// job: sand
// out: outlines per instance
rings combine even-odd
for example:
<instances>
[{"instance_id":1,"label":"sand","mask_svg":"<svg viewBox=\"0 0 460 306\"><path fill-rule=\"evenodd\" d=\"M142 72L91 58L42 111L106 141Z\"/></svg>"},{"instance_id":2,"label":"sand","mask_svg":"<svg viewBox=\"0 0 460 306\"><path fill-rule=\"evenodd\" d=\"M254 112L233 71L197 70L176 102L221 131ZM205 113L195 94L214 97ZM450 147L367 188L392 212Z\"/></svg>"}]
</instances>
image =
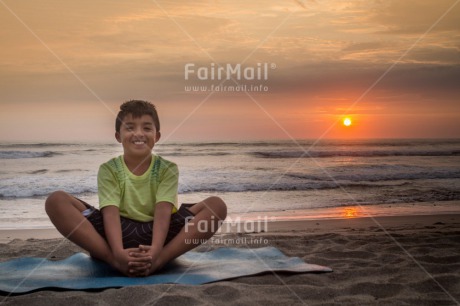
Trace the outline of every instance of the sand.
<instances>
[{"instance_id":1,"label":"sand","mask_svg":"<svg viewBox=\"0 0 460 306\"><path fill-rule=\"evenodd\" d=\"M340 220L323 220L276 222L269 223L262 233L259 228L250 233L238 233L234 231L222 233L213 241L199 247L201 251L225 246L248 247L276 246L288 255L301 257L305 262L329 266L335 270L331 273L317 274L266 274L197 286L175 285L168 284L130 287L97 291L42 291L16 296L0 296L0 305L154 305L209 305L220 304L243 305L409 305L458 305L460 300L460 214L436 215L346 219ZM61 259L81 250L51 230L45 231L0 231L0 261L25 256L33 256Z\"/></svg>"}]
</instances>

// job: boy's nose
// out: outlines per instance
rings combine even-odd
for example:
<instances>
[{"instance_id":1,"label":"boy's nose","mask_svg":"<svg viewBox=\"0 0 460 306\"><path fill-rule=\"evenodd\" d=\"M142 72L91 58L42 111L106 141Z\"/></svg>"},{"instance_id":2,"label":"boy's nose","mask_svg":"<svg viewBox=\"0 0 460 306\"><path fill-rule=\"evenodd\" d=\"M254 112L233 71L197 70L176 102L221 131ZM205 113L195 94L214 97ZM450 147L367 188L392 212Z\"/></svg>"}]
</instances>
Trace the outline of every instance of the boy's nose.
<instances>
[{"instance_id":1,"label":"boy's nose","mask_svg":"<svg viewBox=\"0 0 460 306\"><path fill-rule=\"evenodd\" d=\"M142 128L136 128L134 131L135 135L143 135L143 131Z\"/></svg>"}]
</instances>

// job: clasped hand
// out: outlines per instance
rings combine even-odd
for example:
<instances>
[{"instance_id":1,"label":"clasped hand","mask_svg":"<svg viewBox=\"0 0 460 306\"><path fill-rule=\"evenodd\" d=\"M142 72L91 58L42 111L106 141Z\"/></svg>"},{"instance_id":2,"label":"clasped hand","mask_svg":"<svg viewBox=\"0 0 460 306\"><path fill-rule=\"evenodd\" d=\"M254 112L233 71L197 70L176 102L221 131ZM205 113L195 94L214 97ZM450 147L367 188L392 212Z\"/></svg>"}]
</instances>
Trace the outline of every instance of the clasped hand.
<instances>
[{"instance_id":1,"label":"clasped hand","mask_svg":"<svg viewBox=\"0 0 460 306\"><path fill-rule=\"evenodd\" d=\"M141 245L137 248L133 248L125 249L117 254L116 255L116 261L119 263L116 268L126 275L132 277L141 277L151 275L155 271L158 266L156 263L160 253L160 251L153 247L144 245Z\"/></svg>"}]
</instances>

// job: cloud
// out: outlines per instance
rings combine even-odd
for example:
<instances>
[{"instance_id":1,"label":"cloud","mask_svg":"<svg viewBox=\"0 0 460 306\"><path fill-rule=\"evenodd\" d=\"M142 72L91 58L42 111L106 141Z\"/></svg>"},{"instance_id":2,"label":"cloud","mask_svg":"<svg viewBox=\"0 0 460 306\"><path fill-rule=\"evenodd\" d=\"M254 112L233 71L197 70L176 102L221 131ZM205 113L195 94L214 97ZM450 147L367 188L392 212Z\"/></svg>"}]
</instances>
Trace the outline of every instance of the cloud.
<instances>
[{"instance_id":1,"label":"cloud","mask_svg":"<svg viewBox=\"0 0 460 306\"><path fill-rule=\"evenodd\" d=\"M433 25L455 2L451 1L411 0L402 1L394 0L386 0L388 1L377 2L370 15L369 20L385 27L380 33L391 34L410 34L421 35ZM458 17L460 13L460 5L456 4L453 8L432 30L432 32L458 32L460 28L458 21Z\"/></svg>"},{"instance_id":2,"label":"cloud","mask_svg":"<svg viewBox=\"0 0 460 306\"><path fill-rule=\"evenodd\" d=\"M134 96L152 97L170 105L195 105L207 94L191 94L184 92L184 64L193 62L198 66L209 66L212 62L236 64L246 59L245 66L260 63L274 63L278 67L271 71L267 85L271 90L264 94L253 94L260 102L276 111L279 117L284 112L295 113L303 109L331 110L344 109L359 97L396 61L404 54L453 2L449 1L357 1L247 1L239 0L231 2L211 1L196 1L192 3L184 1L135 3L128 1L93 1L65 2L42 0L40 6L20 1L6 2L17 15L93 90L105 101L115 103ZM361 113L397 105L395 112L423 104L423 109L454 111L459 95L456 82L460 77L460 30L457 19L460 9L458 5L395 66L393 70L357 105ZM6 10L0 10L0 37L3 46L0 50L0 105L38 103L46 102L67 105L97 100L65 67ZM234 94L219 93L212 96L208 102L222 104L231 101L243 104L250 100L244 93Z\"/></svg>"},{"instance_id":3,"label":"cloud","mask_svg":"<svg viewBox=\"0 0 460 306\"><path fill-rule=\"evenodd\" d=\"M460 49L452 47L430 46L425 46L427 47L417 48L411 51L408 57L411 60L418 63L434 64L447 65L460 65Z\"/></svg>"}]
</instances>

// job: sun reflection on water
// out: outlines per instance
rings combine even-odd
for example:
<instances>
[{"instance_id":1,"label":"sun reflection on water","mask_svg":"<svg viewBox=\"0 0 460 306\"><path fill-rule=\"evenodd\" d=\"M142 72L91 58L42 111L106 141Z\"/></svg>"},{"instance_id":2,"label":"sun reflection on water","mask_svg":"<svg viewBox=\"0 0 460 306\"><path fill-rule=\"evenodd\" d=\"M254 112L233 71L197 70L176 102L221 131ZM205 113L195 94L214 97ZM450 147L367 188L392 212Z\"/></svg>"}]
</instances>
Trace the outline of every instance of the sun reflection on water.
<instances>
[{"instance_id":1,"label":"sun reflection on water","mask_svg":"<svg viewBox=\"0 0 460 306\"><path fill-rule=\"evenodd\" d=\"M357 208L353 207L347 207L343 209L342 216L344 216L346 218L353 218L360 217L361 215Z\"/></svg>"}]
</instances>

